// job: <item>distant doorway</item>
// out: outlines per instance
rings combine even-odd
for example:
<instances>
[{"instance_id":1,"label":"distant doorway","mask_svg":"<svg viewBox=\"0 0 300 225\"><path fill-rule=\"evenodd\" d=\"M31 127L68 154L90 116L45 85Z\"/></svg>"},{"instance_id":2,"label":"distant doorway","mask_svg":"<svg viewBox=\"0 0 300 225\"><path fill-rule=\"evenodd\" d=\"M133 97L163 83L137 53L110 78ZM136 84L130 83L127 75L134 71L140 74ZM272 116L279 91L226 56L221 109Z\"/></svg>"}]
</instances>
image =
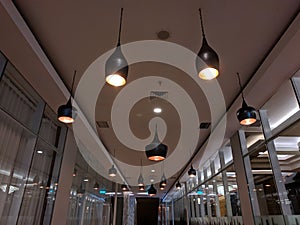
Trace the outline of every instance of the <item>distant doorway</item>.
<instances>
[{"instance_id":1,"label":"distant doorway","mask_svg":"<svg viewBox=\"0 0 300 225\"><path fill-rule=\"evenodd\" d=\"M158 223L158 216L159 202L159 198L137 198L137 225L157 225Z\"/></svg>"}]
</instances>

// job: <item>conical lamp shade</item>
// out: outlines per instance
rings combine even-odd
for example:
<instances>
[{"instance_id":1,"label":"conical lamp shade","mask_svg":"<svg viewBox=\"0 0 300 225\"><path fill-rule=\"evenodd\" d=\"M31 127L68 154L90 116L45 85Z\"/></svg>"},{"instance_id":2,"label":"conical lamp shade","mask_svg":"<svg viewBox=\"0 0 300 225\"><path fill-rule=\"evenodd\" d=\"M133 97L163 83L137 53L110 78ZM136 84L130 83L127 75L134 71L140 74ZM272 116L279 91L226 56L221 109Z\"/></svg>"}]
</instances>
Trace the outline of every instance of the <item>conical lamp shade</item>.
<instances>
[{"instance_id":1,"label":"conical lamp shade","mask_svg":"<svg viewBox=\"0 0 300 225\"><path fill-rule=\"evenodd\" d=\"M121 36L121 32L123 13L123 8L121 8L121 13L120 17L119 30L117 47L113 53L108 59L106 62L105 67L105 78L107 83L111 85L116 87L125 85L127 80L128 72L128 64L121 50L120 43Z\"/></svg>"},{"instance_id":2,"label":"conical lamp shade","mask_svg":"<svg viewBox=\"0 0 300 225\"><path fill-rule=\"evenodd\" d=\"M206 80L210 80L216 78L219 74L219 58L216 52L209 46L205 37L203 37L202 46L198 54L198 56L196 60L196 67L198 72L198 76L202 79Z\"/></svg>"},{"instance_id":3,"label":"conical lamp shade","mask_svg":"<svg viewBox=\"0 0 300 225\"><path fill-rule=\"evenodd\" d=\"M144 191L145 190L145 186L143 185L139 185L138 189L141 191Z\"/></svg>"},{"instance_id":4,"label":"conical lamp shade","mask_svg":"<svg viewBox=\"0 0 300 225\"><path fill-rule=\"evenodd\" d=\"M150 196L155 196L157 192L157 191L154 187L152 183L150 187L148 190L149 197Z\"/></svg>"},{"instance_id":5,"label":"conical lamp shade","mask_svg":"<svg viewBox=\"0 0 300 225\"><path fill-rule=\"evenodd\" d=\"M150 144L145 147L146 153L147 158L152 161L161 161L165 159L167 155L168 147L168 146L160 142L159 138L158 137L157 131L156 129L155 135L153 140Z\"/></svg>"},{"instance_id":6,"label":"conical lamp shade","mask_svg":"<svg viewBox=\"0 0 300 225\"><path fill-rule=\"evenodd\" d=\"M96 190L100 189L99 188L99 185L97 181L94 185L93 189Z\"/></svg>"},{"instance_id":7,"label":"conical lamp shade","mask_svg":"<svg viewBox=\"0 0 300 225\"><path fill-rule=\"evenodd\" d=\"M180 185L179 180L176 184L176 189L179 190L181 189L181 183Z\"/></svg>"},{"instance_id":8,"label":"conical lamp shade","mask_svg":"<svg viewBox=\"0 0 300 225\"><path fill-rule=\"evenodd\" d=\"M165 186L164 184L163 186L162 180L159 185L160 190L164 190Z\"/></svg>"},{"instance_id":9,"label":"conical lamp shade","mask_svg":"<svg viewBox=\"0 0 300 225\"><path fill-rule=\"evenodd\" d=\"M167 182L165 175L163 173L163 176L162 176L160 184L163 186L166 186Z\"/></svg>"},{"instance_id":10,"label":"conical lamp shade","mask_svg":"<svg viewBox=\"0 0 300 225\"><path fill-rule=\"evenodd\" d=\"M195 177L196 177L196 171L191 164L191 167L188 172L189 177L192 177L190 178Z\"/></svg>"},{"instance_id":11,"label":"conical lamp shade","mask_svg":"<svg viewBox=\"0 0 300 225\"><path fill-rule=\"evenodd\" d=\"M117 173L117 171L114 166L113 164L112 166L109 170L108 173L110 177L115 177Z\"/></svg>"},{"instance_id":12,"label":"conical lamp shade","mask_svg":"<svg viewBox=\"0 0 300 225\"><path fill-rule=\"evenodd\" d=\"M138 180L138 186L143 186L144 184L144 180L142 174L140 174Z\"/></svg>"},{"instance_id":13,"label":"conical lamp shade","mask_svg":"<svg viewBox=\"0 0 300 225\"><path fill-rule=\"evenodd\" d=\"M128 74L128 64L121 50L121 46L117 46L116 50L114 52L108 59L106 62L105 67L105 74L106 74L105 78L107 83L113 86L122 86L126 84L126 82Z\"/></svg>"},{"instance_id":14,"label":"conical lamp shade","mask_svg":"<svg viewBox=\"0 0 300 225\"><path fill-rule=\"evenodd\" d=\"M237 117L241 125L250 125L256 122L256 112L255 108L252 107L247 105L244 99L243 101L242 108L240 108L237 112Z\"/></svg>"},{"instance_id":15,"label":"conical lamp shade","mask_svg":"<svg viewBox=\"0 0 300 225\"><path fill-rule=\"evenodd\" d=\"M76 111L74 107L72 107L71 99L71 97L65 105L61 105L58 109L57 114L58 120L64 123L73 123L76 116Z\"/></svg>"},{"instance_id":16,"label":"conical lamp shade","mask_svg":"<svg viewBox=\"0 0 300 225\"><path fill-rule=\"evenodd\" d=\"M128 191L128 188L126 184L122 184L121 187L122 191Z\"/></svg>"}]
</instances>

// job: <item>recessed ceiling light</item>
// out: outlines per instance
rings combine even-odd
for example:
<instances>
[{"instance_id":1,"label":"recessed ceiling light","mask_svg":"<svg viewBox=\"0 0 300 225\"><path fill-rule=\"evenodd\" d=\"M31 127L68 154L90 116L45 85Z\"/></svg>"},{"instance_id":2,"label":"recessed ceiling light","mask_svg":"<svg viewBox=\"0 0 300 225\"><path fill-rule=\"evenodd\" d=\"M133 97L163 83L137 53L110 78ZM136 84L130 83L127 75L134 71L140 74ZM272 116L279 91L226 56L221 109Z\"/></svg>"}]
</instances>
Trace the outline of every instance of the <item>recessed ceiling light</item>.
<instances>
[{"instance_id":1,"label":"recessed ceiling light","mask_svg":"<svg viewBox=\"0 0 300 225\"><path fill-rule=\"evenodd\" d=\"M153 183L154 181L154 179L151 179L150 182Z\"/></svg>"},{"instance_id":2,"label":"recessed ceiling light","mask_svg":"<svg viewBox=\"0 0 300 225\"><path fill-rule=\"evenodd\" d=\"M150 171L153 173L156 171L153 169Z\"/></svg>"},{"instance_id":3,"label":"recessed ceiling light","mask_svg":"<svg viewBox=\"0 0 300 225\"><path fill-rule=\"evenodd\" d=\"M158 107L157 107L153 109L154 113L161 113L162 111L162 109Z\"/></svg>"},{"instance_id":4,"label":"recessed ceiling light","mask_svg":"<svg viewBox=\"0 0 300 225\"><path fill-rule=\"evenodd\" d=\"M41 150L37 150L38 155L39 154L42 154L44 152Z\"/></svg>"}]
</instances>

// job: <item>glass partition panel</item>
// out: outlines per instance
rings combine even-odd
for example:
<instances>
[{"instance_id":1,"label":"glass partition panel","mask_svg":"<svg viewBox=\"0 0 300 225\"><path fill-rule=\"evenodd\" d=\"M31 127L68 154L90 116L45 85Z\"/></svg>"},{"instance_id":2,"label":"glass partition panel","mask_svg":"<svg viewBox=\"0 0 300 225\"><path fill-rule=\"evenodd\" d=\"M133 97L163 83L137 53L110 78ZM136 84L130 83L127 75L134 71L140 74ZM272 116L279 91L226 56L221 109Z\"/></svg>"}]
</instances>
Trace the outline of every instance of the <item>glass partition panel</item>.
<instances>
[{"instance_id":1,"label":"glass partition panel","mask_svg":"<svg viewBox=\"0 0 300 225\"><path fill-rule=\"evenodd\" d=\"M0 183L0 225L12 224L16 224L20 210L21 202L22 204L23 195L30 195L26 190L27 186L33 186L35 183L34 175L28 174L32 158L33 150L35 145L36 139L35 135L34 135L1 110L0 111Z\"/></svg>"},{"instance_id":2,"label":"glass partition panel","mask_svg":"<svg viewBox=\"0 0 300 225\"><path fill-rule=\"evenodd\" d=\"M245 128L244 128L246 140L247 149L243 149L243 155L247 154L249 152L254 151L259 148L263 145L265 145L265 140L261 125L259 123L259 126L253 126Z\"/></svg>"},{"instance_id":3,"label":"glass partition panel","mask_svg":"<svg viewBox=\"0 0 300 225\"><path fill-rule=\"evenodd\" d=\"M251 200L256 225L271 223L284 224L281 207L277 186L274 176L270 160L269 153L265 145L261 145L261 146L251 153L244 158L245 166L251 168L246 168L248 171L247 175L248 183L249 193Z\"/></svg>"},{"instance_id":4,"label":"glass partition panel","mask_svg":"<svg viewBox=\"0 0 300 225\"><path fill-rule=\"evenodd\" d=\"M285 130L286 131L281 132L279 136L274 140L274 144L276 149L277 158L279 162L281 174L283 178L284 185L286 189L287 198L284 203L290 206L291 215L286 215L286 224L300 224L300 151L299 153L300 145L300 121L298 121Z\"/></svg>"},{"instance_id":5,"label":"glass partition panel","mask_svg":"<svg viewBox=\"0 0 300 225\"><path fill-rule=\"evenodd\" d=\"M224 166L229 164L233 162L232 150L230 144L229 144L225 146L219 151L222 151L224 158L224 164L225 164Z\"/></svg>"},{"instance_id":6,"label":"glass partition panel","mask_svg":"<svg viewBox=\"0 0 300 225\"><path fill-rule=\"evenodd\" d=\"M214 159L213 161L214 165L214 170L215 168L214 174L218 173L220 171L221 167L220 159L219 154L217 154Z\"/></svg>"},{"instance_id":7,"label":"glass partition panel","mask_svg":"<svg viewBox=\"0 0 300 225\"><path fill-rule=\"evenodd\" d=\"M181 198L174 201L174 224L177 225L186 224L186 213L184 205L184 200L185 199Z\"/></svg>"},{"instance_id":8,"label":"glass partition panel","mask_svg":"<svg viewBox=\"0 0 300 225\"><path fill-rule=\"evenodd\" d=\"M47 105L45 108L39 132L39 136L40 136L48 143L57 148L58 147L59 139L61 131L61 124L59 124L56 118L56 113L55 115Z\"/></svg>"},{"instance_id":9,"label":"glass partition panel","mask_svg":"<svg viewBox=\"0 0 300 225\"><path fill-rule=\"evenodd\" d=\"M3 109L31 130L36 133L38 132L41 117L44 105L44 103L41 98L25 80L13 66L12 64L8 63L4 72L4 75L1 80L0 85L0 107Z\"/></svg>"},{"instance_id":10,"label":"glass partition panel","mask_svg":"<svg viewBox=\"0 0 300 225\"><path fill-rule=\"evenodd\" d=\"M293 115L299 111L299 107L294 90L292 84L290 80L286 80L281 86L275 94L266 102L262 108L262 109L267 111L268 119L270 126L271 130L273 130Z\"/></svg>"},{"instance_id":11,"label":"glass partition panel","mask_svg":"<svg viewBox=\"0 0 300 225\"><path fill-rule=\"evenodd\" d=\"M77 149L77 156L75 166L73 172L73 180L70 195L67 225L83 224L89 225L100 224L107 225L112 223L113 203L113 198L111 197L115 195L115 185L112 181L108 180L101 176L87 164L83 157ZM121 190L118 194L118 203L119 201L119 197L123 196Z\"/></svg>"}]
</instances>

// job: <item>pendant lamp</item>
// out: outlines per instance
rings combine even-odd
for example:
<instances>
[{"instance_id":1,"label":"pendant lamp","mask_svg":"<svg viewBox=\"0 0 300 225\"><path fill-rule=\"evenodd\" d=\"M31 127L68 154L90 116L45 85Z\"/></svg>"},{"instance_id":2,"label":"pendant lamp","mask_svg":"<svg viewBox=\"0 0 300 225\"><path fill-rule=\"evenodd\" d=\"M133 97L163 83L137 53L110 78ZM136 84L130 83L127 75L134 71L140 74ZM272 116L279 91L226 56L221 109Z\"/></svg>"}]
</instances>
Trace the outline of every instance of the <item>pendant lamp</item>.
<instances>
[{"instance_id":1,"label":"pendant lamp","mask_svg":"<svg viewBox=\"0 0 300 225\"><path fill-rule=\"evenodd\" d=\"M152 183L150 187L148 190L148 195L151 196L155 196L157 192L157 191L153 185Z\"/></svg>"},{"instance_id":2,"label":"pendant lamp","mask_svg":"<svg viewBox=\"0 0 300 225\"><path fill-rule=\"evenodd\" d=\"M202 79L206 80L210 80L216 78L219 74L219 59L218 55L209 45L207 41L205 36L203 23L201 9L199 9L200 18L202 33L202 45L198 53L198 57L196 59L196 67L198 74L198 76Z\"/></svg>"},{"instance_id":3,"label":"pendant lamp","mask_svg":"<svg viewBox=\"0 0 300 225\"><path fill-rule=\"evenodd\" d=\"M157 127L156 125L155 135L153 140L150 144L145 147L146 153L147 158L152 161L161 161L165 159L167 155L168 147L168 146L160 142L159 138L158 137L157 131Z\"/></svg>"},{"instance_id":4,"label":"pendant lamp","mask_svg":"<svg viewBox=\"0 0 300 225\"><path fill-rule=\"evenodd\" d=\"M181 189L181 185L178 180L176 184L176 189L179 190Z\"/></svg>"},{"instance_id":5,"label":"pendant lamp","mask_svg":"<svg viewBox=\"0 0 300 225\"><path fill-rule=\"evenodd\" d=\"M115 177L117 175L117 171L114 166L114 163L112 166L108 171L109 176L111 177ZM114 148L114 152L113 156L115 157L115 150Z\"/></svg>"},{"instance_id":6,"label":"pendant lamp","mask_svg":"<svg viewBox=\"0 0 300 225\"><path fill-rule=\"evenodd\" d=\"M138 189L141 191L144 191L145 190L145 186L144 185L140 185L139 187L138 185Z\"/></svg>"},{"instance_id":7,"label":"pendant lamp","mask_svg":"<svg viewBox=\"0 0 300 225\"><path fill-rule=\"evenodd\" d=\"M117 171L114 166L113 164L112 166L109 170L108 173L110 177L115 177L117 173Z\"/></svg>"},{"instance_id":8,"label":"pendant lamp","mask_svg":"<svg viewBox=\"0 0 300 225\"><path fill-rule=\"evenodd\" d=\"M243 103L242 102L242 107L238 110L236 114L239 121L241 125L245 125L247 126L252 124L256 122L256 111L254 107L248 106L245 100L243 93L243 91L240 79L239 73L237 73L237 77L238 77L239 84L241 91Z\"/></svg>"},{"instance_id":9,"label":"pendant lamp","mask_svg":"<svg viewBox=\"0 0 300 225\"><path fill-rule=\"evenodd\" d=\"M128 191L128 187L124 182L121 186L122 191Z\"/></svg>"},{"instance_id":10,"label":"pendant lamp","mask_svg":"<svg viewBox=\"0 0 300 225\"><path fill-rule=\"evenodd\" d=\"M95 182L93 189L96 190L100 189L99 188L99 183L97 182Z\"/></svg>"},{"instance_id":11,"label":"pendant lamp","mask_svg":"<svg viewBox=\"0 0 300 225\"><path fill-rule=\"evenodd\" d=\"M72 176L75 177L77 174L77 170L78 169L74 168Z\"/></svg>"},{"instance_id":12,"label":"pendant lamp","mask_svg":"<svg viewBox=\"0 0 300 225\"><path fill-rule=\"evenodd\" d=\"M164 161L162 164L162 175L160 185L164 187L166 186L167 182L164 172Z\"/></svg>"},{"instance_id":13,"label":"pendant lamp","mask_svg":"<svg viewBox=\"0 0 300 225\"><path fill-rule=\"evenodd\" d=\"M162 179L161 177L161 182L159 182L163 185L161 186L166 186L167 182L165 175L163 173Z\"/></svg>"},{"instance_id":14,"label":"pendant lamp","mask_svg":"<svg viewBox=\"0 0 300 225\"><path fill-rule=\"evenodd\" d=\"M119 26L118 41L117 46L115 50L111 56L110 56L106 62L105 67L105 78L107 83L111 85L116 87L125 85L126 83L127 78L128 74L128 64L121 50L120 41L122 23L123 9L122 7L121 9L121 13Z\"/></svg>"},{"instance_id":15,"label":"pendant lamp","mask_svg":"<svg viewBox=\"0 0 300 225\"><path fill-rule=\"evenodd\" d=\"M138 186L140 186L144 185L144 180L142 174L140 174L138 180Z\"/></svg>"},{"instance_id":16,"label":"pendant lamp","mask_svg":"<svg viewBox=\"0 0 300 225\"><path fill-rule=\"evenodd\" d=\"M70 97L68 101L65 105L61 105L58 109L57 113L57 117L59 121L67 124L69 123L73 123L76 116L76 110L73 106L72 108L72 103L71 101L73 89L76 73L76 69L74 72L71 89L70 93Z\"/></svg>"},{"instance_id":17,"label":"pendant lamp","mask_svg":"<svg viewBox=\"0 0 300 225\"><path fill-rule=\"evenodd\" d=\"M159 185L160 190L164 190L165 186L164 184L163 186L162 180Z\"/></svg>"},{"instance_id":18,"label":"pendant lamp","mask_svg":"<svg viewBox=\"0 0 300 225\"><path fill-rule=\"evenodd\" d=\"M193 167L192 164L189 170L188 169L188 174L190 178L196 177L196 171Z\"/></svg>"},{"instance_id":19,"label":"pendant lamp","mask_svg":"<svg viewBox=\"0 0 300 225\"><path fill-rule=\"evenodd\" d=\"M140 174L138 178L138 184L139 188L140 186L144 186L144 180L142 174L142 159L141 161Z\"/></svg>"}]
</instances>

